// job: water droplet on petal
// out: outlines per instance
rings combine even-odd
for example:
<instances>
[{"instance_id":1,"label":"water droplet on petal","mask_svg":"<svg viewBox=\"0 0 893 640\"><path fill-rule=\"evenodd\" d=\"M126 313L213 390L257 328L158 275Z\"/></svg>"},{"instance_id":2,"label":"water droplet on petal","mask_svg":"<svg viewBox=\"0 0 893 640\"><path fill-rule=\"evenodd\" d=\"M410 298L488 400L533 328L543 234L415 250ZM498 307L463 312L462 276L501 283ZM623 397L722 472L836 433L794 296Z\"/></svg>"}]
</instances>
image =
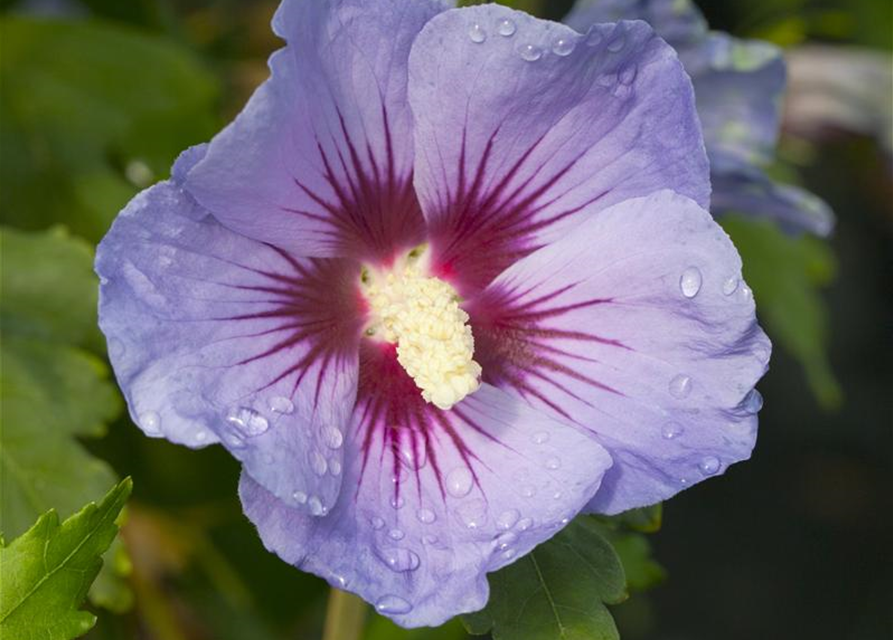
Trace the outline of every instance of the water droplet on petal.
<instances>
[{"instance_id":1,"label":"water droplet on petal","mask_svg":"<svg viewBox=\"0 0 893 640\"><path fill-rule=\"evenodd\" d=\"M386 595L376 601L375 607L378 612L384 614L405 614L411 611L413 607L407 600L395 595Z\"/></svg>"},{"instance_id":2,"label":"water droplet on petal","mask_svg":"<svg viewBox=\"0 0 893 640\"><path fill-rule=\"evenodd\" d=\"M550 436L548 432L540 431L541 432L534 433L531 439L535 444L543 444L548 441Z\"/></svg>"},{"instance_id":3,"label":"water droplet on petal","mask_svg":"<svg viewBox=\"0 0 893 640\"><path fill-rule=\"evenodd\" d=\"M374 530L379 530L381 529L386 525L383 519L377 516L371 518L370 523Z\"/></svg>"},{"instance_id":4,"label":"water droplet on petal","mask_svg":"<svg viewBox=\"0 0 893 640\"><path fill-rule=\"evenodd\" d=\"M766 347L762 345L758 345L754 350L754 355L758 361L764 364L768 362L770 358L770 350Z\"/></svg>"},{"instance_id":5,"label":"water droplet on petal","mask_svg":"<svg viewBox=\"0 0 893 640\"><path fill-rule=\"evenodd\" d=\"M603 36L600 31L596 27L591 27L586 37L586 44L591 47L599 46L603 41Z\"/></svg>"},{"instance_id":6,"label":"water droplet on petal","mask_svg":"<svg viewBox=\"0 0 893 640\"><path fill-rule=\"evenodd\" d=\"M269 427L269 423L267 419L254 410L246 407L241 407L229 413L226 417L227 423L234 427L242 434L247 437L255 437L261 435L267 431Z\"/></svg>"},{"instance_id":7,"label":"water droplet on petal","mask_svg":"<svg viewBox=\"0 0 893 640\"><path fill-rule=\"evenodd\" d=\"M522 488L521 492L524 497L530 498L535 495L537 491L535 486L532 485L528 485Z\"/></svg>"},{"instance_id":8,"label":"water droplet on petal","mask_svg":"<svg viewBox=\"0 0 893 640\"><path fill-rule=\"evenodd\" d=\"M758 413L762 409L763 403L763 398L760 392L756 389L752 389L745 397L742 403L742 407L747 413L754 414Z\"/></svg>"},{"instance_id":9,"label":"water droplet on petal","mask_svg":"<svg viewBox=\"0 0 893 640\"><path fill-rule=\"evenodd\" d=\"M495 540L497 548L500 550L505 550L518 539L518 535L512 532L507 532L499 535Z\"/></svg>"},{"instance_id":10,"label":"water droplet on petal","mask_svg":"<svg viewBox=\"0 0 893 640\"><path fill-rule=\"evenodd\" d=\"M480 24L474 23L469 29L468 34L470 39L475 43L479 44L484 42L487 38L486 32Z\"/></svg>"},{"instance_id":11,"label":"water droplet on petal","mask_svg":"<svg viewBox=\"0 0 893 640\"><path fill-rule=\"evenodd\" d=\"M329 472L334 476L339 476L342 470L341 463L337 460L333 460L329 462Z\"/></svg>"},{"instance_id":12,"label":"water droplet on petal","mask_svg":"<svg viewBox=\"0 0 893 640\"><path fill-rule=\"evenodd\" d=\"M428 534L422 537L422 542L427 545L435 545L438 541L437 536Z\"/></svg>"},{"instance_id":13,"label":"water droplet on petal","mask_svg":"<svg viewBox=\"0 0 893 640\"><path fill-rule=\"evenodd\" d=\"M292 493L292 497L295 502L302 505L306 503L308 499L308 497L306 493L302 491L296 491Z\"/></svg>"},{"instance_id":14,"label":"water droplet on petal","mask_svg":"<svg viewBox=\"0 0 893 640\"><path fill-rule=\"evenodd\" d=\"M322 504L321 500L315 496L311 496L308 501L309 510L312 516L322 516L325 512L325 508Z\"/></svg>"},{"instance_id":15,"label":"water droplet on petal","mask_svg":"<svg viewBox=\"0 0 893 640\"><path fill-rule=\"evenodd\" d=\"M692 298L696 296L701 289L702 281L702 275L699 269L695 267L690 267L684 270L680 278L679 285L683 295L687 298Z\"/></svg>"},{"instance_id":16,"label":"water droplet on petal","mask_svg":"<svg viewBox=\"0 0 893 640\"><path fill-rule=\"evenodd\" d=\"M497 30L499 34L504 37L511 37L516 31L516 26L514 22L508 19L503 19L498 23Z\"/></svg>"},{"instance_id":17,"label":"water droplet on petal","mask_svg":"<svg viewBox=\"0 0 893 640\"><path fill-rule=\"evenodd\" d=\"M514 549L508 549L503 553L503 557L506 559L510 559L514 557L516 553Z\"/></svg>"},{"instance_id":18,"label":"water droplet on petal","mask_svg":"<svg viewBox=\"0 0 893 640\"><path fill-rule=\"evenodd\" d=\"M424 468L427 462L427 454L424 446L419 446L415 451L412 447L407 447L399 449L398 456L402 465L411 470L418 470Z\"/></svg>"},{"instance_id":19,"label":"water droplet on petal","mask_svg":"<svg viewBox=\"0 0 893 640\"><path fill-rule=\"evenodd\" d=\"M426 524L430 524L436 520L436 516L434 512L428 509L424 508L417 511L417 517L419 521Z\"/></svg>"},{"instance_id":20,"label":"water droplet on petal","mask_svg":"<svg viewBox=\"0 0 893 640\"><path fill-rule=\"evenodd\" d=\"M734 276L729 278L724 281L722 287L722 291L724 295L729 296L733 294L738 288L740 280L737 276Z\"/></svg>"},{"instance_id":21,"label":"water droplet on petal","mask_svg":"<svg viewBox=\"0 0 893 640\"><path fill-rule=\"evenodd\" d=\"M327 461L319 451L313 450L310 455L310 466L314 473L319 476L324 476L328 469Z\"/></svg>"},{"instance_id":22,"label":"water droplet on petal","mask_svg":"<svg viewBox=\"0 0 893 640\"><path fill-rule=\"evenodd\" d=\"M740 299L744 302L749 302L752 298L752 290L746 286L742 286L739 290L739 295Z\"/></svg>"},{"instance_id":23,"label":"water droplet on petal","mask_svg":"<svg viewBox=\"0 0 893 640\"><path fill-rule=\"evenodd\" d=\"M404 506L405 502L402 497L392 497L389 502L390 505L393 509L398 510Z\"/></svg>"},{"instance_id":24,"label":"water droplet on petal","mask_svg":"<svg viewBox=\"0 0 893 640\"><path fill-rule=\"evenodd\" d=\"M689 376L680 374L674 377L669 384L669 391L672 396L681 400L690 394L692 387L692 382Z\"/></svg>"},{"instance_id":25,"label":"water droplet on petal","mask_svg":"<svg viewBox=\"0 0 893 640\"><path fill-rule=\"evenodd\" d=\"M122 356L126 350L124 343L117 339L113 338L108 341L108 348L109 354L111 358L118 358Z\"/></svg>"},{"instance_id":26,"label":"water droplet on petal","mask_svg":"<svg viewBox=\"0 0 893 640\"><path fill-rule=\"evenodd\" d=\"M715 456L707 456L701 460L698 466L700 470L703 474L708 476L716 474L720 468L720 462Z\"/></svg>"},{"instance_id":27,"label":"water droplet on petal","mask_svg":"<svg viewBox=\"0 0 893 640\"><path fill-rule=\"evenodd\" d=\"M420 560L418 555L411 550L399 548L391 548L387 549L378 549L376 554L391 570L396 572L413 571L417 569L420 565Z\"/></svg>"},{"instance_id":28,"label":"water droplet on petal","mask_svg":"<svg viewBox=\"0 0 893 640\"><path fill-rule=\"evenodd\" d=\"M630 64L621 71L618 76L618 80L622 85L629 86L633 84L637 76L637 66L634 64Z\"/></svg>"},{"instance_id":29,"label":"water droplet on petal","mask_svg":"<svg viewBox=\"0 0 893 640\"><path fill-rule=\"evenodd\" d=\"M540 59L543 54L542 49L535 45L531 44L525 44L519 47L518 52L521 58L529 62L534 62Z\"/></svg>"},{"instance_id":30,"label":"water droplet on petal","mask_svg":"<svg viewBox=\"0 0 893 640\"><path fill-rule=\"evenodd\" d=\"M680 424L675 422L671 422L664 425L661 431L662 437L668 440L674 439L680 436L684 433L684 427Z\"/></svg>"},{"instance_id":31,"label":"water droplet on petal","mask_svg":"<svg viewBox=\"0 0 893 640\"><path fill-rule=\"evenodd\" d=\"M275 413L286 414L291 414L294 410L294 404L289 398L281 396L271 397L268 403L271 411Z\"/></svg>"},{"instance_id":32,"label":"water droplet on petal","mask_svg":"<svg viewBox=\"0 0 893 640\"><path fill-rule=\"evenodd\" d=\"M161 417L156 411L148 411L139 415L138 421L140 426L147 435L154 436L158 436L162 434L161 429Z\"/></svg>"},{"instance_id":33,"label":"water droplet on petal","mask_svg":"<svg viewBox=\"0 0 893 640\"><path fill-rule=\"evenodd\" d=\"M323 431L323 438L326 445L327 446L332 449L337 449L341 447L343 443L343 436L340 430L333 426L327 426Z\"/></svg>"},{"instance_id":34,"label":"water droplet on petal","mask_svg":"<svg viewBox=\"0 0 893 640\"><path fill-rule=\"evenodd\" d=\"M569 37L560 37L555 40L552 45L552 50L557 56L565 57L571 54L575 48L576 42Z\"/></svg>"},{"instance_id":35,"label":"water droplet on petal","mask_svg":"<svg viewBox=\"0 0 893 640\"><path fill-rule=\"evenodd\" d=\"M545 463L545 467L550 470L556 470L560 468L561 462L559 458L555 457L550 457L552 458L547 459Z\"/></svg>"},{"instance_id":36,"label":"water droplet on petal","mask_svg":"<svg viewBox=\"0 0 893 640\"><path fill-rule=\"evenodd\" d=\"M196 432L194 438L196 443L201 443L206 441L208 437L208 433L203 430L199 430L201 431Z\"/></svg>"},{"instance_id":37,"label":"water droplet on petal","mask_svg":"<svg viewBox=\"0 0 893 640\"><path fill-rule=\"evenodd\" d=\"M470 470L466 467L457 467L450 471L446 477L447 491L453 496L459 498L466 496L471 491L473 484L473 476Z\"/></svg>"},{"instance_id":38,"label":"water droplet on petal","mask_svg":"<svg viewBox=\"0 0 893 640\"><path fill-rule=\"evenodd\" d=\"M623 33L619 33L612 41L608 43L607 47L606 47L609 52L616 53L620 52L624 48L625 42L625 37Z\"/></svg>"},{"instance_id":39,"label":"water droplet on petal","mask_svg":"<svg viewBox=\"0 0 893 640\"><path fill-rule=\"evenodd\" d=\"M511 509L500 514L496 521L497 527L504 530L511 529L518 521L520 514L517 510Z\"/></svg>"},{"instance_id":40,"label":"water droplet on petal","mask_svg":"<svg viewBox=\"0 0 893 640\"><path fill-rule=\"evenodd\" d=\"M404 538L406 534L402 530L398 529L393 529L388 532L388 536L393 540L398 541Z\"/></svg>"},{"instance_id":41,"label":"water droplet on petal","mask_svg":"<svg viewBox=\"0 0 893 640\"><path fill-rule=\"evenodd\" d=\"M480 499L476 499L462 503L455 511L458 518L468 529L479 529L487 522L487 509L486 502Z\"/></svg>"},{"instance_id":42,"label":"water droplet on petal","mask_svg":"<svg viewBox=\"0 0 893 640\"><path fill-rule=\"evenodd\" d=\"M532 527L534 523L532 519L525 517L518 521L517 526L518 531L525 531Z\"/></svg>"}]
</instances>

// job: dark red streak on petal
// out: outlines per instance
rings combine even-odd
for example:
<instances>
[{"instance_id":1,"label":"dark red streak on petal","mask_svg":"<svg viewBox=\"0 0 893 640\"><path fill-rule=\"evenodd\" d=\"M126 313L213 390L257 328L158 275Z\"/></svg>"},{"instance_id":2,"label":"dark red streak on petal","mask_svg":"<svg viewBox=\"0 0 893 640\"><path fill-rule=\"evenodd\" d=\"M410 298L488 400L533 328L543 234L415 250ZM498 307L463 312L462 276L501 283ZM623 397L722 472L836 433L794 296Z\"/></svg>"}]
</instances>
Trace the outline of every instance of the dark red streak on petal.
<instances>
[{"instance_id":1,"label":"dark red streak on petal","mask_svg":"<svg viewBox=\"0 0 893 640\"><path fill-rule=\"evenodd\" d=\"M349 255L359 260L390 264L395 254L407 248L421 244L425 237L425 222L414 190L412 172L402 176L397 175L390 126L386 109L381 107L386 143L385 158L377 159L369 144L363 144L365 155L361 151L361 146L351 139L348 129L340 113L340 136L332 135L331 143L334 151L328 151L318 138L317 147L323 167L323 175L335 198L331 201L308 187L298 175L293 177L295 185L321 208L323 212L311 212L284 205L280 207L283 211L328 224L332 228L326 233L330 238L334 249L342 255Z\"/></svg>"}]
</instances>

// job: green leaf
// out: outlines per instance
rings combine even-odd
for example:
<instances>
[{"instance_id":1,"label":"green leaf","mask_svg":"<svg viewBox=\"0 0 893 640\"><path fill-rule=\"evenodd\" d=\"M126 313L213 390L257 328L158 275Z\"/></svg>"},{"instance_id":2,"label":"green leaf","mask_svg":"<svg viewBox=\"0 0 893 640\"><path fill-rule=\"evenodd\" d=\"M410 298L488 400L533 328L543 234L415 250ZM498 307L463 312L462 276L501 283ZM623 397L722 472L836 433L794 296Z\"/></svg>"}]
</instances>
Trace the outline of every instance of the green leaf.
<instances>
[{"instance_id":1,"label":"green leaf","mask_svg":"<svg viewBox=\"0 0 893 640\"><path fill-rule=\"evenodd\" d=\"M216 79L196 61L192 54L164 37L148 35L124 26L98 21L59 21L4 17L0 22L4 45L0 62L0 119L3 123L4 154L0 154L0 189L5 223L31 229L44 228L55 223L64 223L77 233L95 242L102 236L114 216L138 189L167 174L172 161L183 148L209 138L216 127L214 112L218 88Z\"/></svg>"},{"instance_id":2,"label":"green leaf","mask_svg":"<svg viewBox=\"0 0 893 640\"><path fill-rule=\"evenodd\" d=\"M491 591L490 600L484 610L462 617L469 632L478 635L491 632L494 640L617 640L619 636L612 617L605 605L618 603L626 598L626 581L620 559L604 535L600 524L593 518L583 516L576 519L553 538L513 564L489 576Z\"/></svg>"},{"instance_id":3,"label":"green leaf","mask_svg":"<svg viewBox=\"0 0 893 640\"><path fill-rule=\"evenodd\" d=\"M466 640L468 636L459 620L454 619L437 628L427 628L405 629L398 626L388 619L373 613L373 617L366 626L363 640Z\"/></svg>"},{"instance_id":4,"label":"green leaf","mask_svg":"<svg viewBox=\"0 0 893 640\"><path fill-rule=\"evenodd\" d=\"M65 517L89 501L98 499L117 478L110 467L86 451L77 438L104 436L106 425L120 413L122 403L104 362L81 347L100 341L95 333L97 282L92 273L92 256L87 244L69 237L59 229L36 235L3 229L0 233L0 251L3 255L0 312L3 339L0 345L0 403L4 409L0 433L0 484L4 494L0 509L0 529L9 539L22 533L42 514L53 507ZM127 593L112 569L123 565L119 562L108 564L93 602L120 610L126 603Z\"/></svg>"},{"instance_id":5,"label":"green leaf","mask_svg":"<svg viewBox=\"0 0 893 640\"><path fill-rule=\"evenodd\" d=\"M841 389L831 369L827 354L829 333L827 309L819 291L835 279L836 263L832 252L825 241L810 236L792 237L782 232L771 222L726 216L722 221L723 226L732 238L742 257L744 265L744 275L755 296L758 314L770 338L798 359L804 368L809 385L821 404L829 409L838 406L842 398Z\"/></svg>"},{"instance_id":6,"label":"green leaf","mask_svg":"<svg viewBox=\"0 0 893 640\"><path fill-rule=\"evenodd\" d=\"M0 591L0 636L14 640L67 640L81 636L94 626L96 618L93 614L79 610L90 586L102 566L101 555L107 550L118 531L116 521L131 492L132 483L129 478L116 485L99 504L90 504L60 525L57 513L51 510L39 518L34 526L8 546L0 545L0 581L4 587Z\"/></svg>"}]
</instances>

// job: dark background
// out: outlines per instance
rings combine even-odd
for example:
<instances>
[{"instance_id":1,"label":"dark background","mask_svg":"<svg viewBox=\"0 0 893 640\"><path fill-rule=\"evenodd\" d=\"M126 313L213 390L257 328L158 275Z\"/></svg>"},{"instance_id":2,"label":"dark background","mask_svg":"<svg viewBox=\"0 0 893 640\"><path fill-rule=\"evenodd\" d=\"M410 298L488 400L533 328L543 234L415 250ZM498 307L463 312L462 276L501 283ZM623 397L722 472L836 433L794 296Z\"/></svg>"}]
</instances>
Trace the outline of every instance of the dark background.
<instances>
[{"instance_id":1,"label":"dark background","mask_svg":"<svg viewBox=\"0 0 893 640\"><path fill-rule=\"evenodd\" d=\"M809 386L802 367L777 340L770 372L759 386L765 398L758 446L751 461L734 467L725 475L683 493L665 505L662 531L652 537L655 554L670 574L666 583L614 609L624 640L793 640L883 640L893 637L893 382L893 192L890 150L867 136L837 131L808 142L809 154L802 154L803 141L786 136L780 153L805 186L829 202L838 216L837 230L829 242L838 262L836 280L821 293L830 314L829 359L843 392L840 404L820 402ZM145 438L124 418L102 440L89 443L90 449L135 481L134 499L125 533L134 566L131 582L138 606L118 616L103 612L92 638L202 639L207 638L318 638L327 590L321 580L300 573L265 552L241 512L235 495L238 467L222 450L194 452ZM82 3L89 14L136 32L166 38L191 51L221 84L212 119L219 126L233 116L265 75L264 58L279 45L267 27L275 5L265 0L91 1ZM893 26L889 1L738 0L699 2L713 28L744 36L767 37L794 48L808 41L890 51ZM400 632L381 619L371 622L367 640L386 638L449 640L465 637L458 623L439 631ZM570 2L515 2L546 17L560 19ZM19 225L41 228L47 224L37 215ZM20 11L22 4L3 0L2 11ZM184 143L200 142L206 134L185 134Z\"/></svg>"}]
</instances>

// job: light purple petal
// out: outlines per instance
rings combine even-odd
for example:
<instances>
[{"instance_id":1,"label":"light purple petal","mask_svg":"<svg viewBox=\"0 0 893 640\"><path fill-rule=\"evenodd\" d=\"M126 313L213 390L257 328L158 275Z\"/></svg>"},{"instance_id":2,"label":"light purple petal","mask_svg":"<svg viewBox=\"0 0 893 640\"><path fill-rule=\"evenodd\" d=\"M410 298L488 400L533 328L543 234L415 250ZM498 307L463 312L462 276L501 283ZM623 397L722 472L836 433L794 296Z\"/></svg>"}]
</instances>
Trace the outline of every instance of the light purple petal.
<instances>
[{"instance_id":1,"label":"light purple petal","mask_svg":"<svg viewBox=\"0 0 893 640\"><path fill-rule=\"evenodd\" d=\"M577 228L574 233L515 264L468 306L484 380L525 398L535 407L581 426L607 448L615 462L589 509L610 514L663 500L749 456L755 442L760 395L753 388L766 369L771 346L756 322L753 298L741 277L741 261L729 238L704 210L687 198L666 191L644 198L631 200L606 210Z\"/></svg>"},{"instance_id":2,"label":"light purple petal","mask_svg":"<svg viewBox=\"0 0 893 640\"><path fill-rule=\"evenodd\" d=\"M644 22L598 25L585 37L563 25L539 20L494 4L444 12L428 23L414 44L410 60L409 99L416 117L416 187L429 225L435 262L444 275L458 274L460 291L467 296L481 288L513 261L564 235L567 231L609 205L670 187L707 206L709 191L708 169L690 83L674 53Z\"/></svg>"},{"instance_id":3,"label":"light purple petal","mask_svg":"<svg viewBox=\"0 0 893 640\"><path fill-rule=\"evenodd\" d=\"M292 564L321 576L336 587L357 593L402 626L437 626L455 615L483 608L489 595L485 573L509 564L558 531L587 503L611 462L604 450L591 438L568 425L553 420L504 392L485 384L451 411L443 412L417 401L418 415L395 413L390 398L361 393L355 424L347 440L345 479L340 498L325 518L311 518L270 495L244 475L240 490L245 512L256 525L266 546Z\"/></svg>"},{"instance_id":4,"label":"light purple petal","mask_svg":"<svg viewBox=\"0 0 893 640\"><path fill-rule=\"evenodd\" d=\"M411 116L406 98L407 66L410 45L424 24L448 5L443 0L319 0L282 3L274 20L274 29L289 45L270 58L272 77L257 91L238 118L212 141L206 157L187 175L186 188L225 225L247 236L283 247L299 255L318 256L348 255L368 259L388 260L396 250L422 241L423 222L412 187L413 153Z\"/></svg>"},{"instance_id":5,"label":"light purple petal","mask_svg":"<svg viewBox=\"0 0 893 640\"><path fill-rule=\"evenodd\" d=\"M138 195L120 215L97 250L96 269L101 278L100 325L108 340L110 358L134 420L147 434L196 448L221 442L257 481L282 498L316 495L333 503L342 478L331 472L333 465L342 465L341 433L354 406L357 384L357 347L363 319L353 286L359 267L346 261L297 259L282 251L241 236L221 226L174 183L164 182Z\"/></svg>"}]
</instances>

